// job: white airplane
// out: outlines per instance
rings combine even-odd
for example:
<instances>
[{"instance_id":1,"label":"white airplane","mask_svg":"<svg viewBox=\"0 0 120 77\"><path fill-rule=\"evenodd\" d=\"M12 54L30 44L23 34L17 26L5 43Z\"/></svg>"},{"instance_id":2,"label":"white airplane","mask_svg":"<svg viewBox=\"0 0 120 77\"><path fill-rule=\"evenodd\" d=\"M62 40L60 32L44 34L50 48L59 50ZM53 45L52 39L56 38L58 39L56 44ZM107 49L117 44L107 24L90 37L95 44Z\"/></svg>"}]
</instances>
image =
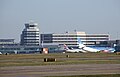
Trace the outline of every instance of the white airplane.
<instances>
[{"instance_id":1,"label":"white airplane","mask_svg":"<svg viewBox=\"0 0 120 77\"><path fill-rule=\"evenodd\" d=\"M80 38L78 38L79 48L82 49L87 52L99 52L100 50L89 47L87 47L81 42Z\"/></svg>"},{"instance_id":2,"label":"white airplane","mask_svg":"<svg viewBox=\"0 0 120 77\"><path fill-rule=\"evenodd\" d=\"M68 48L69 47L64 44L64 46L65 52L74 53L83 52L81 53L87 52L81 49L75 49L71 47L71 48L72 49Z\"/></svg>"},{"instance_id":3,"label":"white airplane","mask_svg":"<svg viewBox=\"0 0 120 77\"><path fill-rule=\"evenodd\" d=\"M2 55L1 51L0 54L1 55Z\"/></svg>"}]
</instances>

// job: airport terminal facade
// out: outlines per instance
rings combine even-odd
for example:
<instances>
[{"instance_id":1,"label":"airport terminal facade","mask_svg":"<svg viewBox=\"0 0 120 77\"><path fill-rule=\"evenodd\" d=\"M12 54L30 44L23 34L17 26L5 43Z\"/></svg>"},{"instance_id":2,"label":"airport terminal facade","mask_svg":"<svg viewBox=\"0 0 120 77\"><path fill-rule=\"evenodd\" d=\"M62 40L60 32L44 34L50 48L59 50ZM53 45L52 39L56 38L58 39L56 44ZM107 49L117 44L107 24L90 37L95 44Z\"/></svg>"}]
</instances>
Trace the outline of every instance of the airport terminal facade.
<instances>
[{"instance_id":1,"label":"airport terminal facade","mask_svg":"<svg viewBox=\"0 0 120 77\"><path fill-rule=\"evenodd\" d=\"M78 39L80 39L80 42L85 45L88 46L107 46L107 44L103 43L109 41L109 34L87 34L84 32L78 32L76 31L72 33L67 32L65 33L61 33L45 34L40 34L40 31L36 23L26 23L24 28L21 34L21 38L20 43L16 43L15 44L14 39L0 39L0 52L5 53L33 53L40 53L42 48L45 47L49 49L49 53L50 52L58 51L59 50L61 45L65 44L69 46L78 46L79 42L78 44Z\"/></svg>"},{"instance_id":2,"label":"airport terminal facade","mask_svg":"<svg viewBox=\"0 0 120 77\"><path fill-rule=\"evenodd\" d=\"M108 41L109 41L109 34L87 34L84 32L76 32L70 33L66 32L68 33L62 33L56 34L58 33L50 34L41 34L41 43L54 43L60 45L67 44L65 45L72 46L78 46L79 42L78 44L78 39L80 39L81 43L82 43L87 46L98 46L102 45L103 42Z\"/></svg>"}]
</instances>

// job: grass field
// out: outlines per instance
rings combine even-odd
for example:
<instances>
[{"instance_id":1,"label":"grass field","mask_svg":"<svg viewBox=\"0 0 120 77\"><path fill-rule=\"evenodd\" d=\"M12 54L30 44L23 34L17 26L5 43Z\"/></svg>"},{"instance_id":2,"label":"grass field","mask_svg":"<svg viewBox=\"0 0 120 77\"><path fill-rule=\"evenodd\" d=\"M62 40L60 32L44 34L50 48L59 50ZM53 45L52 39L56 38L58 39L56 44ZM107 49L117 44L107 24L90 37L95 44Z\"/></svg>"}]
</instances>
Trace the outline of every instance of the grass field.
<instances>
[{"instance_id":1,"label":"grass field","mask_svg":"<svg viewBox=\"0 0 120 77\"><path fill-rule=\"evenodd\" d=\"M120 77L120 74L107 74L105 75L80 75L68 76L46 76L49 77Z\"/></svg>"},{"instance_id":2,"label":"grass field","mask_svg":"<svg viewBox=\"0 0 120 77\"><path fill-rule=\"evenodd\" d=\"M61 53L52 53L50 54L16 54L4 55L0 55L0 67L13 66L32 66L47 65L57 65L72 64L120 64L120 55L116 55L115 53L63 53L65 54ZM55 62L44 62L44 58L56 58L57 61ZM69 58L65 56L68 55L69 55Z\"/></svg>"}]
</instances>

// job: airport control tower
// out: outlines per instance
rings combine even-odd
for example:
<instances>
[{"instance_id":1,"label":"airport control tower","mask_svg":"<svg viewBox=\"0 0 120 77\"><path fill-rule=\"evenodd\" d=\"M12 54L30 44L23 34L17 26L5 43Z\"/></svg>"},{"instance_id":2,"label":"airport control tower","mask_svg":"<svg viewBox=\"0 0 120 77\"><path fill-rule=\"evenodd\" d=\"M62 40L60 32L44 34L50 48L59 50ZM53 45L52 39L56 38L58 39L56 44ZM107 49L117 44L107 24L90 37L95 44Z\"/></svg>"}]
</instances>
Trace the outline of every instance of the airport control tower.
<instances>
[{"instance_id":1,"label":"airport control tower","mask_svg":"<svg viewBox=\"0 0 120 77\"><path fill-rule=\"evenodd\" d=\"M33 45L31 46L35 45L39 45L40 43L40 34L38 26L37 28L37 23L29 22L31 23L25 23L25 27L22 32L21 37L21 45Z\"/></svg>"}]
</instances>

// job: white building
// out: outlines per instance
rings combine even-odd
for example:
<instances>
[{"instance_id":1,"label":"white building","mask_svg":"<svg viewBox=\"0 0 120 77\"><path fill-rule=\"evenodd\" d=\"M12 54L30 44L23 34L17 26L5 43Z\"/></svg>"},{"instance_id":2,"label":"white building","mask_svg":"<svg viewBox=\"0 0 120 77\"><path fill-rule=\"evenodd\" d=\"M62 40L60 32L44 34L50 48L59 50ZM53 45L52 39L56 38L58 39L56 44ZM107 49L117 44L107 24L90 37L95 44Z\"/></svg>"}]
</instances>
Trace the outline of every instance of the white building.
<instances>
[{"instance_id":1,"label":"white building","mask_svg":"<svg viewBox=\"0 0 120 77\"><path fill-rule=\"evenodd\" d=\"M22 31L21 38L21 45L39 45L40 43L40 35L39 28L38 28L36 23L26 23L25 26L24 30Z\"/></svg>"},{"instance_id":2,"label":"white building","mask_svg":"<svg viewBox=\"0 0 120 77\"><path fill-rule=\"evenodd\" d=\"M41 34L41 41L44 43L53 43L61 45L65 44L71 46L77 46L78 44L78 38L80 38L82 44L83 42L84 45L91 46L100 45L100 43L104 41L108 41L109 39L109 35L107 34L87 34L84 32L75 32L73 33L65 33L55 34L57 33L53 34Z\"/></svg>"}]
</instances>

